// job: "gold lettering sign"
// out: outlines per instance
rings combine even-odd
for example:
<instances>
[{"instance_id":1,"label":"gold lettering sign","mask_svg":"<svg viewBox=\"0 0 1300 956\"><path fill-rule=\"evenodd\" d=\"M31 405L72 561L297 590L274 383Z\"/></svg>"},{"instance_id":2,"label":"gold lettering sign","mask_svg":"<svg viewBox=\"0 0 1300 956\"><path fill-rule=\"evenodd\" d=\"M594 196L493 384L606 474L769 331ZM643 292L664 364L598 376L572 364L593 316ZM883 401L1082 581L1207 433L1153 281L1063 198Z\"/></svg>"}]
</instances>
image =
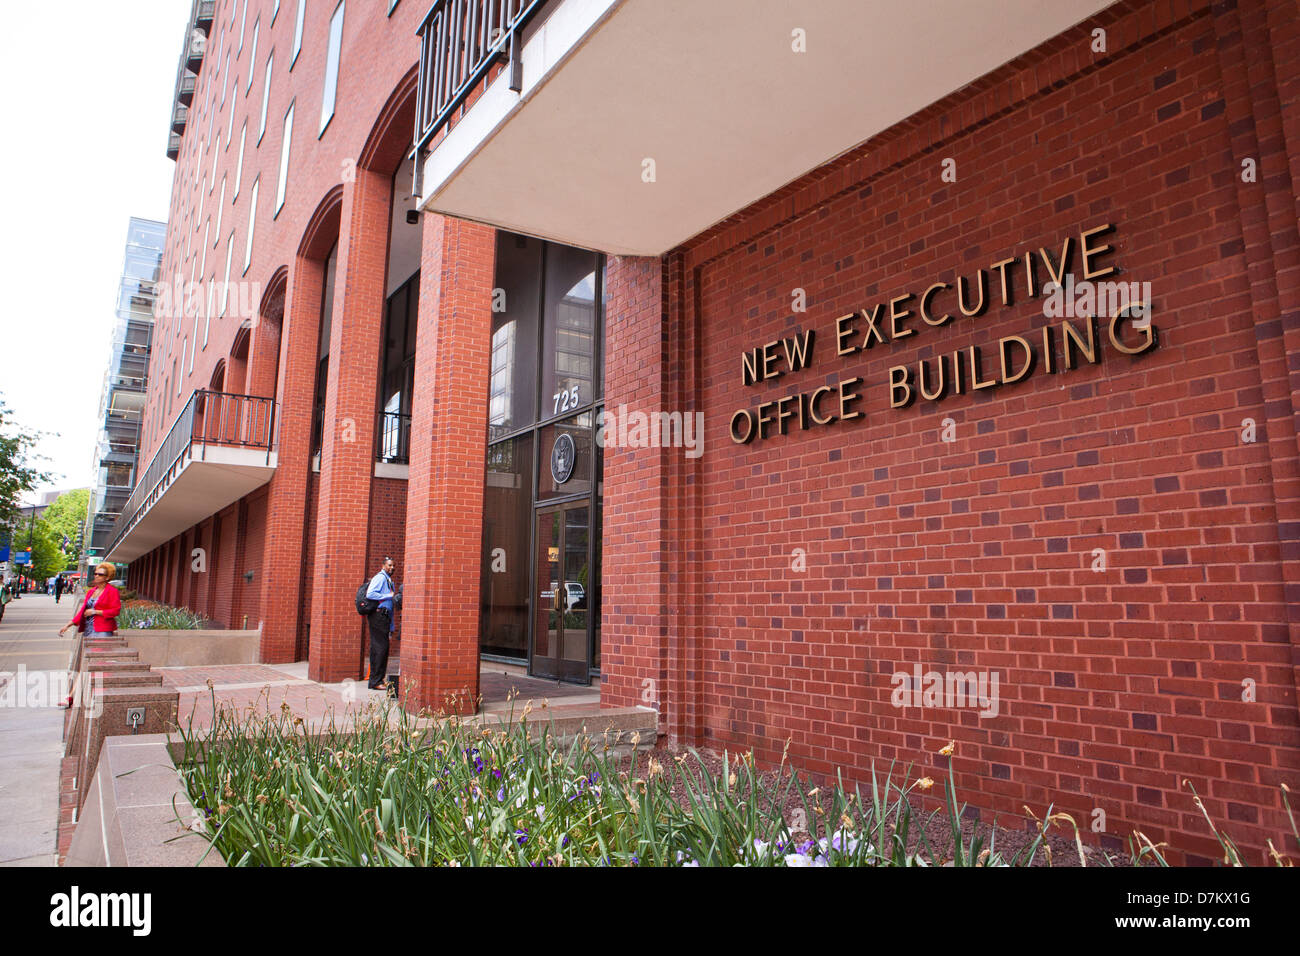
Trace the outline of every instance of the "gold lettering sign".
<instances>
[{"instance_id":1,"label":"gold lettering sign","mask_svg":"<svg viewBox=\"0 0 1300 956\"><path fill-rule=\"evenodd\" d=\"M1064 237L1056 254L1044 246L1006 256L953 281L936 281L918 291L906 291L832 319L835 351L840 359L878 347L891 348L897 341L916 335L933 335L933 329L963 327L951 308L955 302L960 318L978 319L994 306L1011 307L1019 290L1029 299L1047 296L1043 312L1051 321L1038 332L1007 335L987 347L971 344L929 358L891 366L886 377L890 409L907 409L918 399L935 403L947 397L1019 383L1039 373L1056 374L1101 361L1103 340L1117 353L1136 357L1157 347L1158 332L1150 320L1150 298L1139 293L1139 283L1093 283L1118 271L1114 263L1105 261L1116 249L1101 239L1117 229L1114 223L1103 223ZM731 417L729 429L733 442L741 444L866 416L860 376L762 401L754 409L738 408ZM750 349L741 355L743 386L757 385L810 367L816 338L812 328ZM1083 277L1076 310L1071 262L1078 258ZM1052 304L1065 294L1065 309L1054 313ZM1040 285L1037 269L1041 266L1048 278Z\"/></svg>"}]
</instances>

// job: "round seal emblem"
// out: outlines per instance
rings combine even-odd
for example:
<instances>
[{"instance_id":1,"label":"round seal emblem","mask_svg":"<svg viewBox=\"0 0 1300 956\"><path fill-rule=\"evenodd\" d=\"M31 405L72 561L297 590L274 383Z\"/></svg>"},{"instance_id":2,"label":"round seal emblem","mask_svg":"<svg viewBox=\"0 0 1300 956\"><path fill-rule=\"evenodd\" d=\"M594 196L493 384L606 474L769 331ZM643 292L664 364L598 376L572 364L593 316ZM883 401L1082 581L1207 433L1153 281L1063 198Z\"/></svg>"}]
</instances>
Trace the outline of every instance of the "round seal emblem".
<instances>
[{"instance_id":1,"label":"round seal emblem","mask_svg":"<svg viewBox=\"0 0 1300 956\"><path fill-rule=\"evenodd\" d=\"M551 453L550 462L551 473L556 484L560 485L566 482L570 478L575 464L576 450L572 435L563 432L556 440Z\"/></svg>"}]
</instances>

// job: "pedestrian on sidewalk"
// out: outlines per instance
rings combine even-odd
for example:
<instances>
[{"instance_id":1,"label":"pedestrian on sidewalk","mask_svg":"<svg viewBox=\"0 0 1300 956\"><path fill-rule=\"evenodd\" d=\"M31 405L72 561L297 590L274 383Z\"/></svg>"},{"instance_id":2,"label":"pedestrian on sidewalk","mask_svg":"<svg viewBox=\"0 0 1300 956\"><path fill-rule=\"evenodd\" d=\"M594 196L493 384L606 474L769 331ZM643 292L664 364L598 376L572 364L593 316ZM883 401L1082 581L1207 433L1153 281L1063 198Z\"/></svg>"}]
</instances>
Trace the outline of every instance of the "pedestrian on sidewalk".
<instances>
[{"instance_id":1,"label":"pedestrian on sidewalk","mask_svg":"<svg viewBox=\"0 0 1300 956\"><path fill-rule=\"evenodd\" d=\"M54 585L54 593L56 604L60 603L61 596L65 588L65 582L64 577L61 575L56 577Z\"/></svg>"},{"instance_id":2,"label":"pedestrian on sidewalk","mask_svg":"<svg viewBox=\"0 0 1300 956\"><path fill-rule=\"evenodd\" d=\"M113 564L105 562L95 566L92 586L88 590L74 618L58 632L62 637L69 628L77 627L87 636L93 635L110 636L116 633L117 618L121 610L120 592L110 583L116 570Z\"/></svg>"},{"instance_id":3,"label":"pedestrian on sidewalk","mask_svg":"<svg viewBox=\"0 0 1300 956\"><path fill-rule=\"evenodd\" d=\"M385 556L381 570L372 579L366 593L366 598L378 602L376 610L368 619L370 642L370 670L368 684L369 689L380 689L385 682L389 650L389 641L393 626L393 601L395 590L391 576L395 566L393 558Z\"/></svg>"}]
</instances>

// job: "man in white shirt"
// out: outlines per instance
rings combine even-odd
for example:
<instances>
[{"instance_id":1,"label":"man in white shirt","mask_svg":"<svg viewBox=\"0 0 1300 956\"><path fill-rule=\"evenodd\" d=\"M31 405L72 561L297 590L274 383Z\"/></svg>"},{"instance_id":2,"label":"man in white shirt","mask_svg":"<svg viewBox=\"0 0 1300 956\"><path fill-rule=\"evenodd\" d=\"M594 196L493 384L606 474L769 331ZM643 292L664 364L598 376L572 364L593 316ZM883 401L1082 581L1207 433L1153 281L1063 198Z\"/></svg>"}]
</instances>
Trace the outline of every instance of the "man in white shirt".
<instances>
[{"instance_id":1,"label":"man in white shirt","mask_svg":"<svg viewBox=\"0 0 1300 956\"><path fill-rule=\"evenodd\" d=\"M378 607L368 618L370 642L370 671L368 685L369 689L379 689L385 685L389 648L389 640L392 629L394 587L391 575L395 567L392 557L385 557L380 572L373 577L366 592L367 598L378 602Z\"/></svg>"}]
</instances>

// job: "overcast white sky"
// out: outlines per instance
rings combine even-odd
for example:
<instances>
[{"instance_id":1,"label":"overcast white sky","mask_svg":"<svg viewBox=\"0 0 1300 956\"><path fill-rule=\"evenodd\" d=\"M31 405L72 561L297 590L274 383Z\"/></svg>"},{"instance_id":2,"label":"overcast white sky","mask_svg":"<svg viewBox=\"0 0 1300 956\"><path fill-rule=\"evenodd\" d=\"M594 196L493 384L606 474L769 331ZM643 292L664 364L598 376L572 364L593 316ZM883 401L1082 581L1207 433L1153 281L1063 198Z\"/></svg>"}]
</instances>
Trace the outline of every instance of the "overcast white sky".
<instances>
[{"instance_id":1,"label":"overcast white sky","mask_svg":"<svg viewBox=\"0 0 1300 956\"><path fill-rule=\"evenodd\" d=\"M3 3L0 12L0 276L7 302L0 312L0 395L17 424L52 433L38 447L55 478L44 489L91 486L94 445L100 424L97 414L111 335L129 216L166 219L174 164L164 156L176 72L191 0L67 0L59 3Z\"/></svg>"}]
</instances>

